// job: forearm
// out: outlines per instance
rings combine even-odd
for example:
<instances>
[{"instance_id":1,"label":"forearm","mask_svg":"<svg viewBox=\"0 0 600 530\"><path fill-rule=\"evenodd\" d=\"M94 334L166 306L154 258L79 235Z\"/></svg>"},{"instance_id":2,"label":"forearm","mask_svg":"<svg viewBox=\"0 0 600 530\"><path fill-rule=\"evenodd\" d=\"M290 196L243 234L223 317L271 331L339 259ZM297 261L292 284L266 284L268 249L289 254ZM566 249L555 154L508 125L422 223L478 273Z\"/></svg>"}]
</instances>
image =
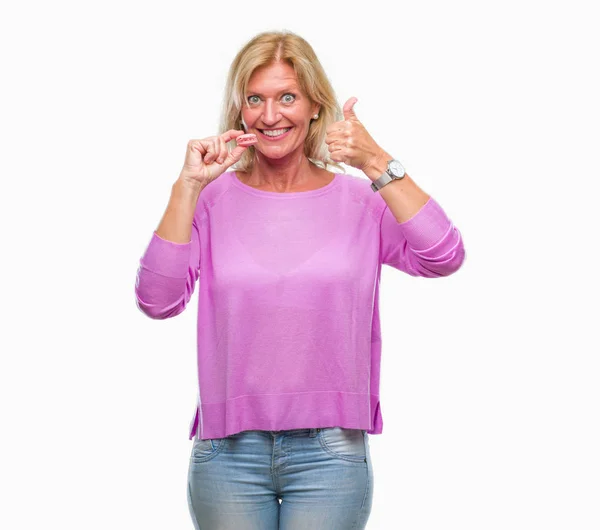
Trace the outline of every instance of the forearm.
<instances>
[{"instance_id":1,"label":"forearm","mask_svg":"<svg viewBox=\"0 0 600 530\"><path fill-rule=\"evenodd\" d=\"M165 212L155 232L160 238L173 242L183 244L189 243L191 239L192 222L200 193L205 186L199 183L197 185L179 178L173 185L170 199Z\"/></svg>"},{"instance_id":2,"label":"forearm","mask_svg":"<svg viewBox=\"0 0 600 530\"><path fill-rule=\"evenodd\" d=\"M378 191L384 199L393 215L399 223L405 222L414 216L429 200L430 196L418 186L406 172L405 177L399 180L395 180L384 186ZM379 158L367 169L363 172L373 181L380 177L387 170L387 161L395 158L384 151Z\"/></svg>"},{"instance_id":3,"label":"forearm","mask_svg":"<svg viewBox=\"0 0 600 530\"><path fill-rule=\"evenodd\" d=\"M460 268L465 258L465 251L461 234L438 203L420 188L406 173L403 178L384 185L379 192L389 207L384 210L381 220L382 261L406 272L411 275L433 278L452 274ZM387 161L394 158L383 150L364 172L372 180L379 178L387 168Z\"/></svg>"}]
</instances>

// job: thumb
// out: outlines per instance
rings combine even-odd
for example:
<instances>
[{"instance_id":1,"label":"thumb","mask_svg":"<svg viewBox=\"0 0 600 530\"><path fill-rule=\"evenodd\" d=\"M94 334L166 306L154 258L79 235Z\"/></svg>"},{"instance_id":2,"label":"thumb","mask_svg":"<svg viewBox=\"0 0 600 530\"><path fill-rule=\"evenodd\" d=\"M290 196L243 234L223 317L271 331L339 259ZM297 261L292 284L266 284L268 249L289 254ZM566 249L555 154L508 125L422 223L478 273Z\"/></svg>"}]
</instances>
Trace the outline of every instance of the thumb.
<instances>
[{"instance_id":1,"label":"thumb","mask_svg":"<svg viewBox=\"0 0 600 530\"><path fill-rule=\"evenodd\" d=\"M358 120L358 119L353 109L353 105L354 106L358 100L356 97L352 97L347 100L343 107L343 114L345 120Z\"/></svg>"},{"instance_id":2,"label":"thumb","mask_svg":"<svg viewBox=\"0 0 600 530\"><path fill-rule=\"evenodd\" d=\"M239 161L247 147L239 145L238 145L231 151L230 151L226 160L224 163L228 166L229 166Z\"/></svg>"}]
</instances>

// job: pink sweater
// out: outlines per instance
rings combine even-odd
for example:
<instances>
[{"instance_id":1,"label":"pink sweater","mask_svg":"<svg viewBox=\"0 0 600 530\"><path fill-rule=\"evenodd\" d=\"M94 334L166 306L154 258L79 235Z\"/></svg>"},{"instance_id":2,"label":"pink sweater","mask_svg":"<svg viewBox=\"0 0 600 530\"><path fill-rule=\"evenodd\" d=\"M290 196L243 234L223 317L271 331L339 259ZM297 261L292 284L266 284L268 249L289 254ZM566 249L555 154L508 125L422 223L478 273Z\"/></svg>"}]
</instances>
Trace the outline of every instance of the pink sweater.
<instances>
[{"instance_id":1,"label":"pink sweater","mask_svg":"<svg viewBox=\"0 0 600 530\"><path fill-rule=\"evenodd\" d=\"M447 276L457 271L466 257L460 233L433 197L410 220L398 224L380 193L373 193L368 179L347 174L337 174L331 183L317 190L287 193L257 190L239 181L233 171L228 171L205 187L199 196L189 244L169 242L153 234L139 264L135 288L138 308L152 319L172 318L184 310L198 284L197 353L198 393L196 407L189 429L189 440L197 434L201 439L225 437L245 430L279 430L335 426L367 430L369 434L381 434L383 425L379 393L381 341L378 299L382 263L413 276L433 278Z\"/></svg>"}]
</instances>

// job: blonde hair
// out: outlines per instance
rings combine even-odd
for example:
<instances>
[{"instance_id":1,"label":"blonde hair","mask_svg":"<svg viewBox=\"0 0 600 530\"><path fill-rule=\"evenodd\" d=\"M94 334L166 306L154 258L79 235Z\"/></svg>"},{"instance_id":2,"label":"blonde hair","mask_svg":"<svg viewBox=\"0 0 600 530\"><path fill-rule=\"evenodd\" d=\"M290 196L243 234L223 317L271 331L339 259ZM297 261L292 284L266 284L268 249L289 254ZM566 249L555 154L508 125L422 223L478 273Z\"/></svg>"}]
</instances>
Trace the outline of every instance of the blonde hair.
<instances>
[{"instance_id":1,"label":"blonde hair","mask_svg":"<svg viewBox=\"0 0 600 530\"><path fill-rule=\"evenodd\" d=\"M308 42L295 33L286 30L263 32L249 40L238 53L231 64L227 78L220 120L219 135L231 129L242 129L242 104L248 105L244 95L253 72L258 68L277 62L285 62L294 68L299 88L312 102L320 104L319 118L310 122L308 133L304 145L304 153L310 161L325 169L330 166L344 172L342 165L330 159L325 139L327 127L332 123L343 120L343 114L335 96L334 91L313 49ZM248 172L252 168L255 150L252 145L243 154L240 160L234 165L237 170ZM232 140L234 148L236 142Z\"/></svg>"}]
</instances>

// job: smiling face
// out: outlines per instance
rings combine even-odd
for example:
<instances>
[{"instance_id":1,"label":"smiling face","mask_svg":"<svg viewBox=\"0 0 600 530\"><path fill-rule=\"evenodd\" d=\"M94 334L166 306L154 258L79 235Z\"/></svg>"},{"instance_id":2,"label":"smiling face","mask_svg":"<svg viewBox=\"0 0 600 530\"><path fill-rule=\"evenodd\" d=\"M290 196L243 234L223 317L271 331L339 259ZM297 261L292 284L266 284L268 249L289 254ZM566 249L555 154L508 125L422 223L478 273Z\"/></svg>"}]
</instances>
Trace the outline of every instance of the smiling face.
<instances>
[{"instance_id":1,"label":"smiling face","mask_svg":"<svg viewBox=\"0 0 600 530\"><path fill-rule=\"evenodd\" d=\"M255 133L258 141L254 148L268 158L279 159L289 155L293 157L303 153L304 144L312 117L319 109L319 105L312 103L299 89L295 72L292 66L284 62L278 62L271 65L261 67L255 70L250 78L245 96L247 104L242 107L242 118L246 128L246 133Z\"/></svg>"}]
</instances>

